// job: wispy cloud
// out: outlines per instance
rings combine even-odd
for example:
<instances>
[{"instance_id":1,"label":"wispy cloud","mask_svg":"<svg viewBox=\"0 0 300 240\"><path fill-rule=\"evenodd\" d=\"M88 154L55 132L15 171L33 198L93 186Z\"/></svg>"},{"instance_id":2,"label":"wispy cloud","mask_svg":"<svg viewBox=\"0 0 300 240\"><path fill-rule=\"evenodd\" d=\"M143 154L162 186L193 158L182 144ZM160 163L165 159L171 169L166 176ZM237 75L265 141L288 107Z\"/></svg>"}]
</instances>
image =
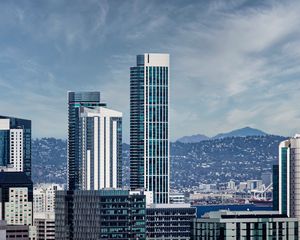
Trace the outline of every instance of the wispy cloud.
<instances>
[{"instance_id":1,"label":"wispy cloud","mask_svg":"<svg viewBox=\"0 0 300 240\"><path fill-rule=\"evenodd\" d=\"M1 110L12 115L23 115L34 120L35 136L66 136L66 90L100 90L104 98L110 106L124 112L124 137L128 142L129 130L129 67L135 64L135 55L144 52L169 52L171 56L171 114L172 139L188 134L203 133L210 135L246 125L257 127L270 132L287 135L298 129L299 111L296 103L298 99L300 70L300 28L300 4L296 1L277 1L273 0L261 1L234 0L194 1L117 1L63 1L12 1L0 3L0 62Z\"/></svg>"}]
</instances>

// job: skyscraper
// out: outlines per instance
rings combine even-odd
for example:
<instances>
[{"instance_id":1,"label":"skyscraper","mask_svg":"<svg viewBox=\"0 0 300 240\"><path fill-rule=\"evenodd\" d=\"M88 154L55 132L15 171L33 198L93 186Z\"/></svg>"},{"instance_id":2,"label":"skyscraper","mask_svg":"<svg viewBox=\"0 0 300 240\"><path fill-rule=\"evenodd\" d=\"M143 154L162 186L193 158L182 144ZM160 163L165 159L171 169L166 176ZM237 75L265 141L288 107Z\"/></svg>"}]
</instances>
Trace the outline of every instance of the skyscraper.
<instances>
[{"instance_id":1,"label":"skyscraper","mask_svg":"<svg viewBox=\"0 0 300 240\"><path fill-rule=\"evenodd\" d=\"M68 189L71 190L80 189L80 179L79 174L80 172L81 162L79 150L80 139L79 138L79 111L80 107L88 107L105 106L105 104L100 103L100 92L68 92Z\"/></svg>"},{"instance_id":2,"label":"skyscraper","mask_svg":"<svg viewBox=\"0 0 300 240\"><path fill-rule=\"evenodd\" d=\"M0 116L0 166L10 171L20 172L24 172L31 179L31 121L12 117Z\"/></svg>"},{"instance_id":3,"label":"skyscraper","mask_svg":"<svg viewBox=\"0 0 300 240\"><path fill-rule=\"evenodd\" d=\"M130 184L132 189L138 189L143 188L153 192L154 203L169 203L169 197L170 166L169 155L169 54L163 54L147 53L142 55L138 55L136 66L130 68L130 167L131 171L130 176Z\"/></svg>"},{"instance_id":4,"label":"skyscraper","mask_svg":"<svg viewBox=\"0 0 300 240\"><path fill-rule=\"evenodd\" d=\"M122 113L117 111L112 110L105 107L95 107L93 108L81 107L80 110L79 132L80 140L79 151L82 162L82 166L80 170L80 181L81 189L86 190L96 190L106 188L118 188L122 186Z\"/></svg>"},{"instance_id":5,"label":"skyscraper","mask_svg":"<svg viewBox=\"0 0 300 240\"><path fill-rule=\"evenodd\" d=\"M296 133L295 137L289 139L280 143L279 148L279 210L281 214L286 214L290 217L296 217L300 221L300 135Z\"/></svg>"}]
</instances>

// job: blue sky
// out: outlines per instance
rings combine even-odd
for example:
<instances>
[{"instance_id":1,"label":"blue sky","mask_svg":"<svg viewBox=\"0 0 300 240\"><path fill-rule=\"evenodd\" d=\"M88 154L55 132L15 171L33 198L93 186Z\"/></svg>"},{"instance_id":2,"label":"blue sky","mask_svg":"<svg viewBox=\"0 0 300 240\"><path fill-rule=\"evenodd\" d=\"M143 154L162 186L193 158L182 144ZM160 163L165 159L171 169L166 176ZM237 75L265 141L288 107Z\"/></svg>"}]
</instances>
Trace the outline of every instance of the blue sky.
<instances>
[{"instance_id":1,"label":"blue sky","mask_svg":"<svg viewBox=\"0 0 300 240\"><path fill-rule=\"evenodd\" d=\"M125 142L129 140L129 67L135 65L135 55L146 52L168 52L171 57L171 140L182 136L199 133L210 135L246 126L255 127L274 134L291 135L300 130L300 114L299 99L300 81L300 1L229 1L180 1L126 0L98 1L90 0L72 1L53 0L49 1L0 1L0 109L2 114L33 119L33 137L54 137L67 138L67 90L100 90L104 101L112 108L122 111L124 115L123 133Z\"/></svg>"}]
</instances>

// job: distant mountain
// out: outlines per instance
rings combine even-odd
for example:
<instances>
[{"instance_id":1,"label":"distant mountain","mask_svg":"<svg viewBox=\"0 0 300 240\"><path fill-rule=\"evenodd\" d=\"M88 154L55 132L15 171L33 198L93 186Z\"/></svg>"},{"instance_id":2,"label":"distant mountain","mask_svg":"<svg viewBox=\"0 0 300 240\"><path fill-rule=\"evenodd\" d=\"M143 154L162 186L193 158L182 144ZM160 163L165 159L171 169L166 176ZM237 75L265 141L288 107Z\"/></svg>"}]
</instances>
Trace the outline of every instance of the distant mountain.
<instances>
[{"instance_id":1,"label":"distant mountain","mask_svg":"<svg viewBox=\"0 0 300 240\"><path fill-rule=\"evenodd\" d=\"M212 137L212 139L217 139L231 137L239 137L256 136L263 136L268 135L268 134L260 130L249 127L245 127L245 128L238 129L227 133L222 133L215 135L217 136Z\"/></svg>"},{"instance_id":2,"label":"distant mountain","mask_svg":"<svg viewBox=\"0 0 300 240\"><path fill-rule=\"evenodd\" d=\"M253 128L249 127L243 127L245 128L238 129L225 133L220 133L213 137L211 137L211 138L205 135L200 134L188 136L185 136L178 139L177 142L186 143L197 143L206 140L213 139L217 139L231 137L238 137L257 136L263 136L268 135L268 134L258 129Z\"/></svg>"},{"instance_id":3,"label":"distant mountain","mask_svg":"<svg viewBox=\"0 0 300 240\"><path fill-rule=\"evenodd\" d=\"M200 134L195 134L197 135L185 136L180 138L176 141L183 143L195 143L210 139L210 138L204 135Z\"/></svg>"}]
</instances>

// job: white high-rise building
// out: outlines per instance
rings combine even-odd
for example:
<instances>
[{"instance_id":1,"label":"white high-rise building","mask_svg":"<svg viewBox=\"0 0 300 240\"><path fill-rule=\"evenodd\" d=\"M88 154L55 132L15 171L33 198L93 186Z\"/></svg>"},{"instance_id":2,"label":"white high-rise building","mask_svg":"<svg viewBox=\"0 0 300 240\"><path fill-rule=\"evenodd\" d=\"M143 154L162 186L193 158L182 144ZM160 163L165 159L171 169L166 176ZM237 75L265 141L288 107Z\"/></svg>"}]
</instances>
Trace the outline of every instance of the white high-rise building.
<instances>
[{"instance_id":1,"label":"white high-rise building","mask_svg":"<svg viewBox=\"0 0 300 240\"><path fill-rule=\"evenodd\" d=\"M82 160L79 173L80 184L82 190L97 190L105 188L118 188L122 186L122 164L121 160L122 138L122 113L105 107L95 107L91 108L85 107L80 107L79 134L79 150Z\"/></svg>"},{"instance_id":2,"label":"white high-rise building","mask_svg":"<svg viewBox=\"0 0 300 240\"><path fill-rule=\"evenodd\" d=\"M286 214L290 217L296 217L300 221L300 134L296 134L295 137L289 139L280 143L279 148L279 210L281 214Z\"/></svg>"},{"instance_id":3,"label":"white high-rise building","mask_svg":"<svg viewBox=\"0 0 300 240\"><path fill-rule=\"evenodd\" d=\"M153 53L146 53L137 57L136 66L130 68L130 171L130 183L131 189L145 189L153 192L154 203L169 203L170 170L169 149L169 84L170 80L169 65L169 54Z\"/></svg>"},{"instance_id":4,"label":"white high-rise building","mask_svg":"<svg viewBox=\"0 0 300 240\"><path fill-rule=\"evenodd\" d=\"M25 172L27 176L31 176L31 121L22 119L14 118L10 117L0 116L0 136L1 140L0 147L0 165L1 171L5 171L12 172L10 171L21 172Z\"/></svg>"},{"instance_id":5,"label":"white high-rise building","mask_svg":"<svg viewBox=\"0 0 300 240\"><path fill-rule=\"evenodd\" d=\"M51 183L47 184L39 184L34 186L33 191L33 207L34 213L54 213L55 193L55 191L59 190L63 190L63 186L62 186L58 184Z\"/></svg>"}]
</instances>

